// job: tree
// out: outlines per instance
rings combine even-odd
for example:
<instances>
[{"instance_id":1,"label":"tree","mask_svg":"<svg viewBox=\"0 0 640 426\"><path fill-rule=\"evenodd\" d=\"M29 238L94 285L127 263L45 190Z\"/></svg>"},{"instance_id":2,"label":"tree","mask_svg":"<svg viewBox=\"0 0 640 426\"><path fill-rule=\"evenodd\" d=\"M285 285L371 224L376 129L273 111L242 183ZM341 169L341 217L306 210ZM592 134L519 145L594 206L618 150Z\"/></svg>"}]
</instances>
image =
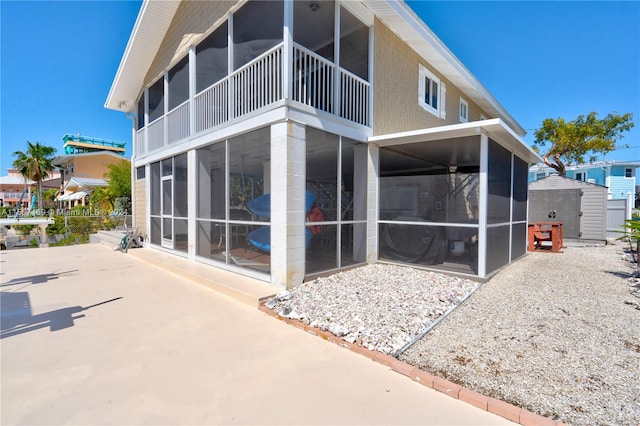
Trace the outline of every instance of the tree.
<instances>
[{"instance_id":1,"label":"tree","mask_svg":"<svg viewBox=\"0 0 640 426\"><path fill-rule=\"evenodd\" d=\"M545 164L558 172L560 176L566 176L566 165L585 163L585 156L589 155L590 162L596 161L596 153L606 154L616 149L616 142L623 137L623 133L630 130L634 126L631 113L620 115L611 113L602 119L597 119L597 112L592 112L585 116L581 115L574 120L567 122L562 118L554 119L548 118L544 120L541 127L535 131L534 151L539 152L539 147L544 147L547 143L551 145L547 152L541 155Z\"/></svg>"},{"instance_id":2,"label":"tree","mask_svg":"<svg viewBox=\"0 0 640 426\"><path fill-rule=\"evenodd\" d=\"M118 163L108 165L108 172L104 175L108 180L107 186L103 188L96 188L93 192L91 198L91 202L96 204L100 208L107 206L110 208L115 208L115 200L118 198L124 198L131 199L131 164L128 160L123 160Z\"/></svg>"},{"instance_id":3,"label":"tree","mask_svg":"<svg viewBox=\"0 0 640 426\"><path fill-rule=\"evenodd\" d=\"M28 148L26 152L20 151L15 151L12 155L16 157L12 166L19 170L22 176L37 183L38 197L38 210L42 211L43 204L42 181L46 179L54 168L52 163L55 152L55 148L43 145L38 142L34 143L27 141Z\"/></svg>"}]
</instances>

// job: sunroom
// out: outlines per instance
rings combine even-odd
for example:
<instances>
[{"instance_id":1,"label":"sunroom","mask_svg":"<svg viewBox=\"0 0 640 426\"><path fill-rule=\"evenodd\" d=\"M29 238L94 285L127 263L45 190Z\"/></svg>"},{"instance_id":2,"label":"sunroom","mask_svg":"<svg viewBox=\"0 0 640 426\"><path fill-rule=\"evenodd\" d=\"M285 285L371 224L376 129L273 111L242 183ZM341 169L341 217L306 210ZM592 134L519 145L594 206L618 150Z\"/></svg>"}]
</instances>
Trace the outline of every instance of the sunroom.
<instances>
[{"instance_id":1,"label":"sunroom","mask_svg":"<svg viewBox=\"0 0 640 426\"><path fill-rule=\"evenodd\" d=\"M370 47L372 16L359 3L326 1L306 2L287 2L280 0L248 2L241 5L218 24L216 28L177 59L170 69L145 88L137 99L136 140L136 155L140 157L233 124L269 110L286 105L315 115L320 114L339 119L365 133L371 126Z\"/></svg>"},{"instance_id":2,"label":"sunroom","mask_svg":"<svg viewBox=\"0 0 640 426\"><path fill-rule=\"evenodd\" d=\"M370 143L377 143L379 149L378 258L382 261L401 263L465 275L487 278L504 266L524 255L526 250L527 223L527 182L528 164L538 158L501 119L493 119L370 138Z\"/></svg>"}]
</instances>

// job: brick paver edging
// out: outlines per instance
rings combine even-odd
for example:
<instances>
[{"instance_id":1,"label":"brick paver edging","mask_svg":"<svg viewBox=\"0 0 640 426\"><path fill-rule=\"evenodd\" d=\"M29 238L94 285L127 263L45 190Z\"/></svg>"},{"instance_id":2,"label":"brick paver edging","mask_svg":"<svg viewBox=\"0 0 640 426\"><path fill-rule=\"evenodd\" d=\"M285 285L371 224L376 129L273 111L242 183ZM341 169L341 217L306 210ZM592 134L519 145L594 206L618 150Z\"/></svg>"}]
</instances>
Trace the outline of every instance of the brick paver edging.
<instances>
[{"instance_id":1,"label":"brick paver edging","mask_svg":"<svg viewBox=\"0 0 640 426\"><path fill-rule=\"evenodd\" d=\"M326 331L305 324L301 321L280 316L260 302L259 309L268 315L309 333L360 354L374 361L389 367L394 371L406 376L415 381L435 390L522 425L559 426L564 426L564 423L556 421L492 397L488 397L439 377L434 376L400 360L377 351L373 351L359 345L350 343Z\"/></svg>"}]
</instances>

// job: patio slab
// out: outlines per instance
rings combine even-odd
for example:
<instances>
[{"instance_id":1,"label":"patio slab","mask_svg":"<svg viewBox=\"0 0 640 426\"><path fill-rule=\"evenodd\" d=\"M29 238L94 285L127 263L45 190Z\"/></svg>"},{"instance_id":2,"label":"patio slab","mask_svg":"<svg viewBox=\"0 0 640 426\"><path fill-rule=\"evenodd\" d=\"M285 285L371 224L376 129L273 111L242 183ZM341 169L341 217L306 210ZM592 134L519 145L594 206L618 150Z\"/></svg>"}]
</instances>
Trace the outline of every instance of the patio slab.
<instances>
[{"instance_id":1,"label":"patio slab","mask_svg":"<svg viewBox=\"0 0 640 426\"><path fill-rule=\"evenodd\" d=\"M26 424L456 424L510 424L505 419L428 388L362 356L267 317L257 309L129 255L96 244L0 252L2 317L0 343L1 383L1 425Z\"/></svg>"}]
</instances>

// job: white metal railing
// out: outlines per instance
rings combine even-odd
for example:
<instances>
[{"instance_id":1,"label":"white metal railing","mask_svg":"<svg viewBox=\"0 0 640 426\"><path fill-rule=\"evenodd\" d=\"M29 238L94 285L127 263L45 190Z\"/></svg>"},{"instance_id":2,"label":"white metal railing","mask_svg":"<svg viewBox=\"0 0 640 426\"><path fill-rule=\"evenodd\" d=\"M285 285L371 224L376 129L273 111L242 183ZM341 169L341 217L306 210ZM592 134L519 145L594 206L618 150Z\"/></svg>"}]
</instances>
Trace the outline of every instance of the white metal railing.
<instances>
[{"instance_id":1,"label":"white metal railing","mask_svg":"<svg viewBox=\"0 0 640 426\"><path fill-rule=\"evenodd\" d=\"M138 156L138 155L142 155L146 154L147 150L146 151L145 136L145 129L143 128L136 132L135 154Z\"/></svg>"},{"instance_id":2,"label":"white metal railing","mask_svg":"<svg viewBox=\"0 0 640 426\"><path fill-rule=\"evenodd\" d=\"M190 124L189 101L187 100L167 114L167 143L170 144L174 143L186 138L190 135Z\"/></svg>"},{"instance_id":3,"label":"white metal railing","mask_svg":"<svg viewBox=\"0 0 640 426\"><path fill-rule=\"evenodd\" d=\"M341 68L340 73L340 117L366 126L370 126L369 119L369 109L370 83L351 73Z\"/></svg>"},{"instance_id":4,"label":"white metal railing","mask_svg":"<svg viewBox=\"0 0 640 426\"><path fill-rule=\"evenodd\" d=\"M284 95L284 43L280 43L230 75L197 94L193 99L194 131L198 133L223 125L232 119L241 117L283 99ZM292 100L343 118L365 126L370 126L370 109L371 87L370 83L343 69L338 69L334 63L294 42L292 56ZM190 101L187 100L164 116L147 125L146 132L144 128L136 131L136 155L143 155L163 147L168 144L176 143L191 136L190 121Z\"/></svg>"},{"instance_id":5,"label":"white metal railing","mask_svg":"<svg viewBox=\"0 0 640 426\"><path fill-rule=\"evenodd\" d=\"M0 199L4 200L5 201L15 199L20 199L23 193L21 192L1 192L0 195ZM24 201L27 201L28 192L27 194L25 191L24 196Z\"/></svg>"},{"instance_id":6,"label":"white metal railing","mask_svg":"<svg viewBox=\"0 0 640 426\"><path fill-rule=\"evenodd\" d=\"M334 82L335 64L299 45L294 44L293 51L293 87L292 100L305 104L329 113L334 113Z\"/></svg>"},{"instance_id":7,"label":"white metal railing","mask_svg":"<svg viewBox=\"0 0 640 426\"><path fill-rule=\"evenodd\" d=\"M229 120L228 109L229 109L228 102L229 97L228 86L228 79L226 78L211 86L195 96L194 100L195 106L195 132L198 133L223 124Z\"/></svg>"},{"instance_id":8,"label":"white metal railing","mask_svg":"<svg viewBox=\"0 0 640 426\"><path fill-rule=\"evenodd\" d=\"M153 151L162 147L165 145L164 134L164 117L160 117L152 123L148 125L148 134L147 132L148 142L147 146L149 152Z\"/></svg>"},{"instance_id":9,"label":"white metal railing","mask_svg":"<svg viewBox=\"0 0 640 426\"><path fill-rule=\"evenodd\" d=\"M282 69L283 45L282 43L263 54L255 60L235 71L230 77L231 84L230 91L232 114L234 118L242 116L259 109L283 98Z\"/></svg>"}]
</instances>

